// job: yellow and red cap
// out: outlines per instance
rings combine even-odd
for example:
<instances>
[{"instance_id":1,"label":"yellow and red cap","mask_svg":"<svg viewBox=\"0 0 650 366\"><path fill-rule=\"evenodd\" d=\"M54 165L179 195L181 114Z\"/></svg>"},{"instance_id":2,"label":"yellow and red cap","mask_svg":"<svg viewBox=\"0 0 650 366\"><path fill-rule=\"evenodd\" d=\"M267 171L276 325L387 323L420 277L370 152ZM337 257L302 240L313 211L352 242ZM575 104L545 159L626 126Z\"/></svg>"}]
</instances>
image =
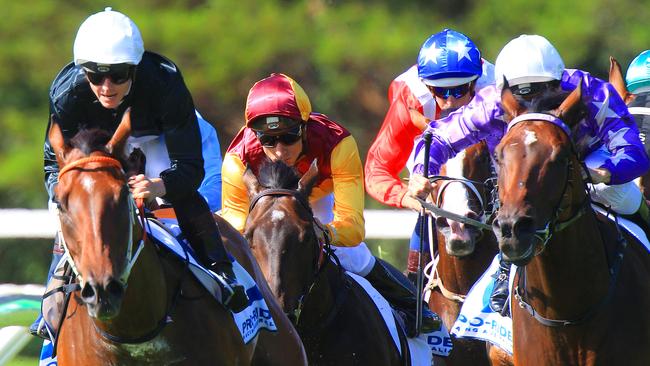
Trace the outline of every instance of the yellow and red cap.
<instances>
[{"instance_id":1,"label":"yellow and red cap","mask_svg":"<svg viewBox=\"0 0 650 366\"><path fill-rule=\"evenodd\" d=\"M273 73L268 77L257 82L250 90L247 98L245 114L246 126L256 130L278 130L295 126L296 123L306 123L309 119L311 112L311 104L305 92L297 82L288 76L280 73Z\"/></svg>"}]
</instances>

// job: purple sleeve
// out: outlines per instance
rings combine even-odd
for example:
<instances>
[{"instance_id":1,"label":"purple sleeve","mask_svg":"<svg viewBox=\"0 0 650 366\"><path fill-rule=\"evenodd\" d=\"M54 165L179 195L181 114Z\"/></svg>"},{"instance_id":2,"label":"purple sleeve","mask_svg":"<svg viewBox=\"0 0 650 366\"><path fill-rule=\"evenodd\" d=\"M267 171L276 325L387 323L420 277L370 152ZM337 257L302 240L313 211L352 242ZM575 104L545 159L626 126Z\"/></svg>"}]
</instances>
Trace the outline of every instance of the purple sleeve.
<instances>
[{"instance_id":1,"label":"purple sleeve","mask_svg":"<svg viewBox=\"0 0 650 366\"><path fill-rule=\"evenodd\" d=\"M480 90L468 104L451 113L445 118L431 122L427 130L432 133L432 140L429 158L430 158L428 174L438 174L441 166L445 164L449 159L454 157L457 153L478 142L489 137L500 139L504 134L506 123L502 120L503 112L500 105L499 94L494 86L489 86ZM424 142L420 137L415 143L413 173L418 174L424 174Z\"/></svg>"},{"instance_id":2,"label":"purple sleeve","mask_svg":"<svg viewBox=\"0 0 650 366\"><path fill-rule=\"evenodd\" d=\"M570 88L570 84L576 85L581 81L583 88L583 101L587 107L588 115L574 138L577 142L578 148L583 147L582 153L589 152L598 146L605 146L612 156L600 166L610 171L611 175L610 184L614 185L628 182L644 174L650 166L649 160L639 136L638 128L622 99L611 84L599 79L579 70L567 70L563 79L563 87ZM589 144L585 143L593 138L602 142Z\"/></svg>"}]
</instances>

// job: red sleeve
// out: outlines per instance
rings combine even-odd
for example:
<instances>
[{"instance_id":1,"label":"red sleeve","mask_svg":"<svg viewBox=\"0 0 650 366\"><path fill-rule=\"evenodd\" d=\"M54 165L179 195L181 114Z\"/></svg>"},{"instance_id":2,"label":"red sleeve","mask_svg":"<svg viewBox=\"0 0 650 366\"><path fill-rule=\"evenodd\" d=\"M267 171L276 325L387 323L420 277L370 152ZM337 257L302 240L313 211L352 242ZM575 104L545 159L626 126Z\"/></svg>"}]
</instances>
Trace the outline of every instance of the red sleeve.
<instances>
[{"instance_id":1,"label":"red sleeve","mask_svg":"<svg viewBox=\"0 0 650 366\"><path fill-rule=\"evenodd\" d=\"M389 87L389 98L390 106L379 132L368 152L364 171L366 190L372 197L382 203L396 207L401 208L401 201L407 190L407 185L402 182L398 175L405 167L409 156L414 146L414 139L423 132L411 122L409 108L413 108L423 112L421 104L411 92L407 85L402 81L394 80Z\"/></svg>"}]
</instances>

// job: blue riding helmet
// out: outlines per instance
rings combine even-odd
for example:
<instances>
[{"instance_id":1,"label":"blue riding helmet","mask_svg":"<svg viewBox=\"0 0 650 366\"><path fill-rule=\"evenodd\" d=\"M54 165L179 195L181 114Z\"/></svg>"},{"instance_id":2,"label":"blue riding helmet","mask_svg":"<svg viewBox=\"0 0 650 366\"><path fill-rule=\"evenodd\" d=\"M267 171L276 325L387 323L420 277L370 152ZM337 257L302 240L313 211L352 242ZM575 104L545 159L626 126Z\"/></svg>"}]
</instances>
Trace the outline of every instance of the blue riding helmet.
<instances>
[{"instance_id":1,"label":"blue riding helmet","mask_svg":"<svg viewBox=\"0 0 650 366\"><path fill-rule=\"evenodd\" d=\"M639 89L650 86L650 50L646 50L639 54L631 63L628 68L626 75L626 82L629 92L634 93Z\"/></svg>"},{"instance_id":2,"label":"blue riding helmet","mask_svg":"<svg viewBox=\"0 0 650 366\"><path fill-rule=\"evenodd\" d=\"M424 43L419 53L417 63L419 76L425 84L436 87L444 87L455 86L465 84L478 78L482 73L482 61L480 52L471 39L459 32L449 29L444 30L429 37Z\"/></svg>"}]
</instances>

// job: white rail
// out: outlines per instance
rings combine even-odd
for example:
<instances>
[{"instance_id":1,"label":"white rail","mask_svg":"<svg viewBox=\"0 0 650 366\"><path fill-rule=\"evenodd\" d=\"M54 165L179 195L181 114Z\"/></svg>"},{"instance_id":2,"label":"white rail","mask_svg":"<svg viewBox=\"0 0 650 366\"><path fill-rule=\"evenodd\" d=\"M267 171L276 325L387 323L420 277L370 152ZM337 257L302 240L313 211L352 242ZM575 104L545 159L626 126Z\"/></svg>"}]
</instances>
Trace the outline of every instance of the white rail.
<instances>
[{"instance_id":1,"label":"white rail","mask_svg":"<svg viewBox=\"0 0 650 366\"><path fill-rule=\"evenodd\" d=\"M0 209L0 239L5 238L53 238L56 228L55 222L53 216L45 209L36 210L24 209ZM417 214L409 210L365 210L364 214L366 222L366 238L371 239L404 239L410 237L416 220Z\"/></svg>"}]
</instances>

